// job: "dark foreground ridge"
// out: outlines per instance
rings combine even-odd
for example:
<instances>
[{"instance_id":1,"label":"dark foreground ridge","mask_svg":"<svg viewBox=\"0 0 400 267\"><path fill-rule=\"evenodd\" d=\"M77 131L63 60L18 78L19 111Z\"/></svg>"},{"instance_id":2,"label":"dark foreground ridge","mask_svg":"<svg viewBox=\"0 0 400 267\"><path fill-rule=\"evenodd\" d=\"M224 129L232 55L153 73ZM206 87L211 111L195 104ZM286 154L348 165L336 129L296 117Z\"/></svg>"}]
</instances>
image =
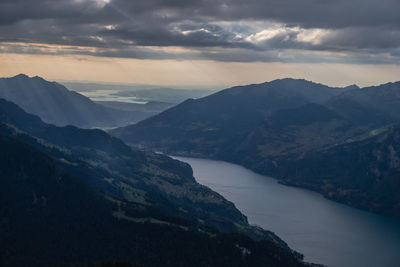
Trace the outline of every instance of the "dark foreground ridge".
<instances>
[{"instance_id":1,"label":"dark foreground ridge","mask_svg":"<svg viewBox=\"0 0 400 267\"><path fill-rule=\"evenodd\" d=\"M43 123L38 117L28 114L11 102L0 100L0 218L0 266L83 266L105 262L124 262L128 265L143 266L306 266L298 253L292 251L285 243L272 233L249 225L246 218L229 202L213 191L195 182L190 166L165 156L133 150L120 141L99 130L83 130L72 126L62 128Z\"/></svg>"}]
</instances>

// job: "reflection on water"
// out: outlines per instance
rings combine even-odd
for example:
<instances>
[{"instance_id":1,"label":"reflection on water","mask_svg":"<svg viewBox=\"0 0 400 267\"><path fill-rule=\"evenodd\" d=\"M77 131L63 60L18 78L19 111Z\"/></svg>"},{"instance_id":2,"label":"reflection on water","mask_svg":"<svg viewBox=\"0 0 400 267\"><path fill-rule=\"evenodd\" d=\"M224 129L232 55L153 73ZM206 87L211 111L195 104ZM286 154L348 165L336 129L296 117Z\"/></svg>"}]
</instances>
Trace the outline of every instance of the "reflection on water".
<instances>
[{"instance_id":1,"label":"reflection on water","mask_svg":"<svg viewBox=\"0 0 400 267\"><path fill-rule=\"evenodd\" d=\"M87 91L79 92L93 101L113 101L130 103L141 104L146 104L148 101L132 96L121 96L115 95L115 90L109 89L108 90L104 89Z\"/></svg>"},{"instance_id":2,"label":"reflection on water","mask_svg":"<svg viewBox=\"0 0 400 267\"><path fill-rule=\"evenodd\" d=\"M318 194L310 191L281 185L271 178L256 174L240 166L224 162L200 159L186 158L177 158L188 163L192 166L196 180L216 191L235 204L248 218L250 223L259 225L274 232L288 243L291 247L304 254L307 261L324 264L328 266L339 267L400 267L400 220L366 212L327 200Z\"/></svg>"}]
</instances>

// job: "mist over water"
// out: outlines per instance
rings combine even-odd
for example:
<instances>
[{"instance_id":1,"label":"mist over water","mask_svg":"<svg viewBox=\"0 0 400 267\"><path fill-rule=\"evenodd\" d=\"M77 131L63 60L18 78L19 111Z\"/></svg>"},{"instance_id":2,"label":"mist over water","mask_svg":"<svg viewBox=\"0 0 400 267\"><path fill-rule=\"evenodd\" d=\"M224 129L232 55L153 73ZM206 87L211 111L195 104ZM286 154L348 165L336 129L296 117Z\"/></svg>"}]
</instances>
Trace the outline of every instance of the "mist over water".
<instances>
[{"instance_id":1,"label":"mist over water","mask_svg":"<svg viewBox=\"0 0 400 267\"><path fill-rule=\"evenodd\" d=\"M235 204L248 218L251 224L256 224L274 232L285 241L294 249L304 254L307 261L334 267L400 267L400 220L367 212L328 200L316 193L306 190L281 185L274 179L257 174L240 166L221 161L176 157L180 160L188 163L192 166L196 180L216 191Z\"/></svg>"},{"instance_id":2,"label":"mist over water","mask_svg":"<svg viewBox=\"0 0 400 267\"><path fill-rule=\"evenodd\" d=\"M80 92L84 95L89 98L93 101L113 101L129 103L140 104L145 104L149 101L132 96L128 97L115 95L113 90L96 90L94 91Z\"/></svg>"}]
</instances>

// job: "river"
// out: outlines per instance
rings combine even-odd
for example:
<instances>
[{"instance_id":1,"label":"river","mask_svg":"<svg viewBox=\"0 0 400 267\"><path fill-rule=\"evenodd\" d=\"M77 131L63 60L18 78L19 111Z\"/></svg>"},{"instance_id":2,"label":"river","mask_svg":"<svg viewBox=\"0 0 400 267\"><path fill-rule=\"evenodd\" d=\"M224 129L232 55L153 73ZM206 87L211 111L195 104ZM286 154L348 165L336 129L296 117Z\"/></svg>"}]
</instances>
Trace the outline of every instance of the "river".
<instances>
[{"instance_id":1,"label":"river","mask_svg":"<svg viewBox=\"0 0 400 267\"><path fill-rule=\"evenodd\" d=\"M325 199L319 194L308 190L280 185L275 179L257 174L240 166L220 161L179 157L174 157L188 163L192 166L196 180L200 183L209 187L234 203L239 210L247 216L250 223L255 224L274 232L285 241L294 249L305 255L305 260L311 262L318 263L333 267L400 267L400 219L370 213Z\"/></svg>"}]
</instances>

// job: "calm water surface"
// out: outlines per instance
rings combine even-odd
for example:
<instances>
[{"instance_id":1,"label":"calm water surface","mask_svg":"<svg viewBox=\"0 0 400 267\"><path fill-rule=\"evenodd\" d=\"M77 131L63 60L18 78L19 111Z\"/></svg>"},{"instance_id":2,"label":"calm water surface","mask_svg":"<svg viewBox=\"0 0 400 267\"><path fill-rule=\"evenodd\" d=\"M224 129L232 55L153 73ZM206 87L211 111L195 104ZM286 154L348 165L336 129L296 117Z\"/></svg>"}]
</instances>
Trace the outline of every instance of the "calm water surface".
<instances>
[{"instance_id":1,"label":"calm water surface","mask_svg":"<svg viewBox=\"0 0 400 267\"><path fill-rule=\"evenodd\" d=\"M177 157L175 158L188 163L192 166L196 180L200 183L209 187L234 203L248 218L251 224L256 224L274 232L284 240L294 249L304 254L307 261L324 264L328 266L337 267L400 267L400 220L366 212L327 200L318 194L310 191L278 184L276 180L265 176L259 175L240 166L224 162L211 160Z\"/></svg>"}]
</instances>

